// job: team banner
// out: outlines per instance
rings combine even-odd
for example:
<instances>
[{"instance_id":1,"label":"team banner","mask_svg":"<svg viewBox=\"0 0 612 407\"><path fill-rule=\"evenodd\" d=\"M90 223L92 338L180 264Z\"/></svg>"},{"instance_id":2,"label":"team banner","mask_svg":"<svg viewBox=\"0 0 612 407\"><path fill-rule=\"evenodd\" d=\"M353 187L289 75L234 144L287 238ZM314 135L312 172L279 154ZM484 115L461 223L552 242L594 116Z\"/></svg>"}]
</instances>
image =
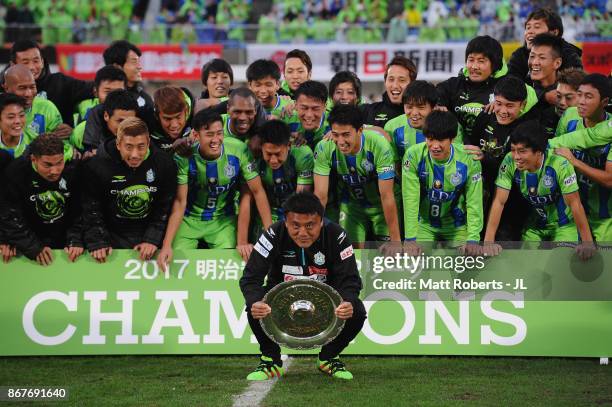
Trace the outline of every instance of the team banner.
<instances>
[{"instance_id":1,"label":"team banner","mask_svg":"<svg viewBox=\"0 0 612 407\"><path fill-rule=\"evenodd\" d=\"M356 252L364 283L362 295L369 316L362 331L345 354L566 356L571 357L606 357L612 355L612 285L611 250L600 250L589 262L578 261L571 246L546 249L505 250L496 258L464 257L453 251L434 250L417 257L387 254L374 250ZM176 253L167 273L161 271L154 262L135 260L133 251L116 250L105 264L97 264L89 256L69 264L63 251L55 251L53 265L45 268L22 258L0 266L0 326L0 355L187 354L257 354L258 347L250 331L238 282L244 265L235 250L196 250ZM307 278L319 279L316 273Z\"/></svg>"},{"instance_id":2,"label":"team banner","mask_svg":"<svg viewBox=\"0 0 612 407\"><path fill-rule=\"evenodd\" d=\"M186 46L174 45L138 45L142 52L141 61L143 68L142 74L144 79L161 80L200 80L202 65L213 59L222 57L223 46L219 44L210 44L208 45L190 45ZM88 80L93 79L97 70L104 66L103 53L107 45L90 45L58 44L56 48L58 65L61 72L76 78Z\"/></svg>"},{"instance_id":3,"label":"team banner","mask_svg":"<svg viewBox=\"0 0 612 407\"><path fill-rule=\"evenodd\" d=\"M460 70L465 64L465 51L467 43L436 43L394 44L333 44L298 45L271 45L247 44L247 64L261 58L274 60L281 66L284 60L286 53L295 48L300 48L307 52L311 58L313 65L312 80L329 81L334 74L340 71L347 70L355 72L362 81L381 81L387 65L395 55L402 55L411 59L417 66L419 79L434 81L441 81L457 75Z\"/></svg>"},{"instance_id":4,"label":"team banner","mask_svg":"<svg viewBox=\"0 0 612 407\"><path fill-rule=\"evenodd\" d=\"M600 73L606 75L610 75L612 72L612 47L610 42L583 42L583 56L582 58L585 71L592 73Z\"/></svg>"}]
</instances>

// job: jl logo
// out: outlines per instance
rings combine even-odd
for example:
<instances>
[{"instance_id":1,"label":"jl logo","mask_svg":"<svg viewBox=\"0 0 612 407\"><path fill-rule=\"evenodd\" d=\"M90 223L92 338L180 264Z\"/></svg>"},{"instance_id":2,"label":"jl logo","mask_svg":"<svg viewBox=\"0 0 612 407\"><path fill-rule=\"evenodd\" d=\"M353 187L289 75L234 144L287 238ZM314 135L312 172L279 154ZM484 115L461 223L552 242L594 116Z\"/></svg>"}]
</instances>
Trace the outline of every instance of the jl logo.
<instances>
[{"instance_id":1,"label":"jl logo","mask_svg":"<svg viewBox=\"0 0 612 407\"><path fill-rule=\"evenodd\" d=\"M155 175L153 170L151 169L149 169L146 174L146 181L150 183L154 181L155 179Z\"/></svg>"}]
</instances>

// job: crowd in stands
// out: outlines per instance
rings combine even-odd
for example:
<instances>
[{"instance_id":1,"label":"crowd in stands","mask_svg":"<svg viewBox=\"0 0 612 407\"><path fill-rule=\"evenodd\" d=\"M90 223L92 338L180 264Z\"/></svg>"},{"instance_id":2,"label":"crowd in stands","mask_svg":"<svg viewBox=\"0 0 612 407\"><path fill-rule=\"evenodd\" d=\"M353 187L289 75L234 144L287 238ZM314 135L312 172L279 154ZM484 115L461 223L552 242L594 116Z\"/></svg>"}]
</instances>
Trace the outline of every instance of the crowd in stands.
<instances>
[{"instance_id":1,"label":"crowd in stands","mask_svg":"<svg viewBox=\"0 0 612 407\"><path fill-rule=\"evenodd\" d=\"M566 37L571 40L596 40L612 38L612 0L547 1L523 0L516 1L472 0L405 0L399 8L385 0L311 0L307 1L285 0L273 0L268 11L253 13L254 8L251 1L229 0L163 0L153 26L145 25L144 17L148 1L129 2L99 0L92 2L81 0L70 1L60 0L33 1L15 0L0 8L1 22L5 24L4 41L10 42L31 31L42 32L40 39L43 44L75 42L79 43L102 42L124 38L136 43L176 43L180 42L195 43L225 42L230 45L251 41L262 43L317 43L333 41L355 43L405 42L410 41L431 42L466 41L478 34L491 36L501 41L521 40L524 18L537 6L544 4L557 9L564 22Z\"/></svg>"}]
</instances>

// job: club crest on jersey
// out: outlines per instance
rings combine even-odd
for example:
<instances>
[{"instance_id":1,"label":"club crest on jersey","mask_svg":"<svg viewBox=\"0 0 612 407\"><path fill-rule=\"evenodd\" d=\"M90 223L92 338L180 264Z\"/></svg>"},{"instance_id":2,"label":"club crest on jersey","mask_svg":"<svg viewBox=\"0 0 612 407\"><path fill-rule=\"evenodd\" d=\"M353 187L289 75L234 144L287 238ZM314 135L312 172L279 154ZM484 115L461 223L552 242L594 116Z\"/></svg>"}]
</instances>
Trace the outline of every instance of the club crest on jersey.
<instances>
[{"instance_id":1,"label":"club crest on jersey","mask_svg":"<svg viewBox=\"0 0 612 407\"><path fill-rule=\"evenodd\" d=\"M433 187L436 189L441 189L442 187L442 183L441 181L436 179L435 181L434 179Z\"/></svg>"},{"instance_id":2,"label":"club crest on jersey","mask_svg":"<svg viewBox=\"0 0 612 407\"><path fill-rule=\"evenodd\" d=\"M30 127L28 128L34 132L34 133L39 134L40 132L40 125L36 121L32 121L28 127Z\"/></svg>"},{"instance_id":3,"label":"club crest on jersey","mask_svg":"<svg viewBox=\"0 0 612 407\"><path fill-rule=\"evenodd\" d=\"M374 169L374 165L369 161L368 160L364 160L362 163L362 167L366 172L370 172Z\"/></svg>"},{"instance_id":4,"label":"club crest on jersey","mask_svg":"<svg viewBox=\"0 0 612 407\"><path fill-rule=\"evenodd\" d=\"M543 185L548 188L550 188L553 186L554 182L552 177L548 175L545 175L543 178Z\"/></svg>"},{"instance_id":5,"label":"club crest on jersey","mask_svg":"<svg viewBox=\"0 0 612 407\"><path fill-rule=\"evenodd\" d=\"M224 167L224 172L225 176L229 178L233 178L236 174L235 168L232 165L228 164Z\"/></svg>"},{"instance_id":6,"label":"club crest on jersey","mask_svg":"<svg viewBox=\"0 0 612 407\"><path fill-rule=\"evenodd\" d=\"M151 169L149 169L146 174L146 181L150 183L154 181L155 179L155 175L153 170Z\"/></svg>"},{"instance_id":7,"label":"club crest on jersey","mask_svg":"<svg viewBox=\"0 0 612 407\"><path fill-rule=\"evenodd\" d=\"M457 186L460 185L463 180L463 177L461 173L454 173L450 178L451 183L453 186Z\"/></svg>"},{"instance_id":8,"label":"club crest on jersey","mask_svg":"<svg viewBox=\"0 0 612 407\"><path fill-rule=\"evenodd\" d=\"M319 265L323 265L325 262L325 255L319 251L314 256L314 260L315 264Z\"/></svg>"}]
</instances>

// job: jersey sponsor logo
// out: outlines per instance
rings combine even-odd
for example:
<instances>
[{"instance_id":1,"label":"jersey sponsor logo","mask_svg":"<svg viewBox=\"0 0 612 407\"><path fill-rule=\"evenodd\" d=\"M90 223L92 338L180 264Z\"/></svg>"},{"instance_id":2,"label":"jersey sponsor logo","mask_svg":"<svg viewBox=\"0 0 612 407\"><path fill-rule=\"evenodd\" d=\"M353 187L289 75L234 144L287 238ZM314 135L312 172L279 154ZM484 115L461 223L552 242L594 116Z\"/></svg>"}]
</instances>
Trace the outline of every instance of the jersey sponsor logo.
<instances>
[{"instance_id":1,"label":"jersey sponsor logo","mask_svg":"<svg viewBox=\"0 0 612 407\"><path fill-rule=\"evenodd\" d=\"M574 174L564 179L564 181L563 181L565 186L568 186L573 184L576 183L576 175Z\"/></svg>"},{"instance_id":2,"label":"jersey sponsor logo","mask_svg":"<svg viewBox=\"0 0 612 407\"><path fill-rule=\"evenodd\" d=\"M283 265L282 269L282 273L285 274L298 275L302 275L303 273L301 266L295 266Z\"/></svg>"},{"instance_id":3,"label":"jersey sponsor logo","mask_svg":"<svg viewBox=\"0 0 612 407\"><path fill-rule=\"evenodd\" d=\"M308 280L306 279L315 280L321 282L325 282L327 278L325 277L327 276L319 274L316 274L308 276L298 275L285 275L284 277L284 281L303 280Z\"/></svg>"},{"instance_id":4,"label":"jersey sponsor logo","mask_svg":"<svg viewBox=\"0 0 612 407\"><path fill-rule=\"evenodd\" d=\"M303 178L308 178L313 176L313 172L311 171L303 171L299 173L299 176Z\"/></svg>"},{"instance_id":5,"label":"jersey sponsor logo","mask_svg":"<svg viewBox=\"0 0 612 407\"><path fill-rule=\"evenodd\" d=\"M387 120L387 114L385 113L379 113L381 114L377 114L375 118L376 121L382 121Z\"/></svg>"},{"instance_id":6,"label":"jersey sponsor logo","mask_svg":"<svg viewBox=\"0 0 612 407\"><path fill-rule=\"evenodd\" d=\"M269 251L267 250L262 246L261 246L259 242L258 242L254 245L254 249L258 252L265 258L267 258L269 255Z\"/></svg>"},{"instance_id":7,"label":"jersey sponsor logo","mask_svg":"<svg viewBox=\"0 0 612 407\"><path fill-rule=\"evenodd\" d=\"M233 178L236 174L235 167L229 164L226 164L224 168L224 172L225 176L229 178Z\"/></svg>"},{"instance_id":8,"label":"jersey sponsor logo","mask_svg":"<svg viewBox=\"0 0 612 407\"><path fill-rule=\"evenodd\" d=\"M322 268L311 266L310 267L309 265L308 270L309 275L319 274L320 275L327 275L328 273L328 269L326 268Z\"/></svg>"},{"instance_id":9,"label":"jersey sponsor logo","mask_svg":"<svg viewBox=\"0 0 612 407\"><path fill-rule=\"evenodd\" d=\"M273 246L269 240L263 235L261 235L259 239L259 243L260 243L268 250L272 250L273 248Z\"/></svg>"},{"instance_id":10,"label":"jersey sponsor logo","mask_svg":"<svg viewBox=\"0 0 612 407\"><path fill-rule=\"evenodd\" d=\"M347 175L342 175L342 180L347 184L350 186L354 186L361 185L367 182L367 177L359 175L354 173L355 174Z\"/></svg>"},{"instance_id":11,"label":"jersey sponsor logo","mask_svg":"<svg viewBox=\"0 0 612 407\"><path fill-rule=\"evenodd\" d=\"M478 174L474 174L471 179L473 181L471 182L476 182L480 181L482 177L481 173L476 173Z\"/></svg>"},{"instance_id":12,"label":"jersey sponsor logo","mask_svg":"<svg viewBox=\"0 0 612 407\"><path fill-rule=\"evenodd\" d=\"M314 260L315 264L319 265L323 265L325 262L325 255L319 251L314 256Z\"/></svg>"},{"instance_id":13,"label":"jersey sponsor logo","mask_svg":"<svg viewBox=\"0 0 612 407\"><path fill-rule=\"evenodd\" d=\"M380 173L385 173L390 172L394 170L393 166L387 166L382 168L381 167Z\"/></svg>"},{"instance_id":14,"label":"jersey sponsor logo","mask_svg":"<svg viewBox=\"0 0 612 407\"><path fill-rule=\"evenodd\" d=\"M275 236L275 234L274 230L270 227L267 231L268 234L273 237Z\"/></svg>"},{"instance_id":15,"label":"jersey sponsor logo","mask_svg":"<svg viewBox=\"0 0 612 407\"><path fill-rule=\"evenodd\" d=\"M351 257L353 254L353 249L352 245L349 245L349 246L340 252L340 256L341 260L345 260L347 258Z\"/></svg>"},{"instance_id":16,"label":"jersey sponsor logo","mask_svg":"<svg viewBox=\"0 0 612 407\"><path fill-rule=\"evenodd\" d=\"M428 197L430 201L435 202L440 202L449 201L455 198L455 191L449 192L444 191L439 189L431 189L429 190L428 191Z\"/></svg>"},{"instance_id":17,"label":"jersey sponsor logo","mask_svg":"<svg viewBox=\"0 0 612 407\"><path fill-rule=\"evenodd\" d=\"M256 164L253 162L249 162L246 167L247 171L251 172L256 170Z\"/></svg>"},{"instance_id":18,"label":"jersey sponsor logo","mask_svg":"<svg viewBox=\"0 0 612 407\"><path fill-rule=\"evenodd\" d=\"M550 188L554 185L554 181L552 177L549 175L545 175L542 179L543 184L545 187Z\"/></svg>"},{"instance_id":19,"label":"jersey sponsor logo","mask_svg":"<svg viewBox=\"0 0 612 407\"><path fill-rule=\"evenodd\" d=\"M548 194L550 195L530 195L526 197L529 202L534 205L546 205L554 203L554 199L553 195Z\"/></svg>"},{"instance_id":20,"label":"jersey sponsor logo","mask_svg":"<svg viewBox=\"0 0 612 407\"><path fill-rule=\"evenodd\" d=\"M146 181L150 183L154 182L155 178L155 174L153 170L154 169L149 169L146 174Z\"/></svg>"},{"instance_id":21,"label":"jersey sponsor logo","mask_svg":"<svg viewBox=\"0 0 612 407\"><path fill-rule=\"evenodd\" d=\"M126 182L126 177L122 175L117 175L112 177L111 182L112 183Z\"/></svg>"},{"instance_id":22,"label":"jersey sponsor logo","mask_svg":"<svg viewBox=\"0 0 612 407\"><path fill-rule=\"evenodd\" d=\"M455 172L457 173L452 174L450 178L450 181L452 185L457 186L461 184L463 180L463 177L461 173Z\"/></svg>"},{"instance_id":23,"label":"jersey sponsor logo","mask_svg":"<svg viewBox=\"0 0 612 407\"><path fill-rule=\"evenodd\" d=\"M291 251L291 250L289 251L284 251L282 256L285 258L295 258L296 256L296 255L295 251Z\"/></svg>"}]
</instances>

